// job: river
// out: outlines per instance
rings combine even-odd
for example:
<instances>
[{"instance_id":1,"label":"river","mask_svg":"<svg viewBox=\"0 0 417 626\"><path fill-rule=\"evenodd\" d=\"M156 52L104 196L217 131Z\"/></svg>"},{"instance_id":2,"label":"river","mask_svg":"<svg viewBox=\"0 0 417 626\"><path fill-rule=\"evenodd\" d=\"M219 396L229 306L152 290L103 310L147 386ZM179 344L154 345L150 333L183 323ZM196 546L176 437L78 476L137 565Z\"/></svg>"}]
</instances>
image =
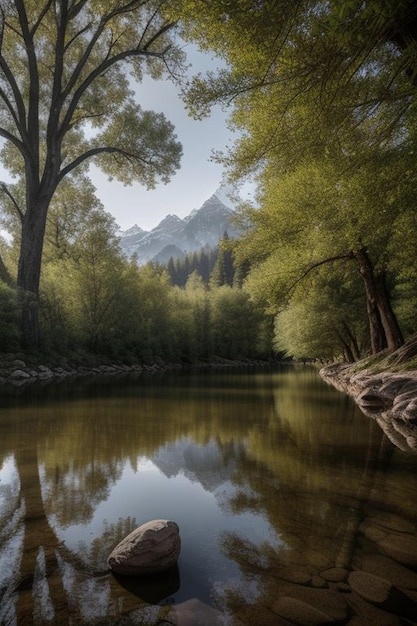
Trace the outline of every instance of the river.
<instances>
[{"instance_id":1,"label":"river","mask_svg":"<svg viewBox=\"0 0 417 626\"><path fill-rule=\"evenodd\" d=\"M31 624L130 625L175 624L189 626L221 624L257 626L318 623L388 625L417 624L417 454L396 448L373 420L363 415L350 398L323 383L314 367L290 366L282 368L203 370L82 381L19 389L14 395L0 395L0 626ZM155 518L174 519L180 527L181 549L177 569L154 578L117 577L107 570L106 560L113 547L136 526Z\"/></svg>"}]
</instances>

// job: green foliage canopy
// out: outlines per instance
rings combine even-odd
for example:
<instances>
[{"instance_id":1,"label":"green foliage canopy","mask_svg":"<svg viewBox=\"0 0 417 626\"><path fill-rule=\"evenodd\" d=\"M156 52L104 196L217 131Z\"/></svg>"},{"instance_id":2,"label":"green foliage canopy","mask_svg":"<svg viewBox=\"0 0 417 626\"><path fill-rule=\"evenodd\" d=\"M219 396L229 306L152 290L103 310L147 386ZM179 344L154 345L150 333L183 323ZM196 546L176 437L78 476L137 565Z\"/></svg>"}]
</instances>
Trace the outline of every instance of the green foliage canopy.
<instances>
[{"instance_id":1,"label":"green foliage canopy","mask_svg":"<svg viewBox=\"0 0 417 626\"><path fill-rule=\"evenodd\" d=\"M331 263L333 274L346 281L346 273L342 262L355 261L364 282L372 350L397 346L403 339L391 303L389 289L395 289L398 264L393 235L415 209L415 178L414 153L416 120L417 10L414 2L386 0L327 2L308 0L265 2L216 0L203 12L202 2L185 0L177 5L183 19L185 36L196 40L202 48L216 51L226 62L226 69L193 79L185 95L192 114L204 116L215 102L229 106L231 123L241 134L227 155L219 155L234 180L255 172L259 186L258 208L242 210L242 222L253 224L234 249L238 261L250 260L251 270L246 284L253 295L273 312L295 320L294 313L311 303L311 314L318 307L314 289L301 306L298 300L300 281L310 279L311 273ZM409 242L416 238L414 231L405 233Z\"/></svg>"}]
</instances>

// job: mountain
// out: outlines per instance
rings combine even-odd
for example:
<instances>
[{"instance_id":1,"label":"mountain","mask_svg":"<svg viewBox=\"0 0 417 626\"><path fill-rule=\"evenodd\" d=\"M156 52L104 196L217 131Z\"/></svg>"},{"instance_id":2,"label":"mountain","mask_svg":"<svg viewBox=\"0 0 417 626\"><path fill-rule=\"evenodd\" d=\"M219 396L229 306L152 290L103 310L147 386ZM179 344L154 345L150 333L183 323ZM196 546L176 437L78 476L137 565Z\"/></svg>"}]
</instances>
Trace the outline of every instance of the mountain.
<instances>
[{"instance_id":1,"label":"mountain","mask_svg":"<svg viewBox=\"0 0 417 626\"><path fill-rule=\"evenodd\" d=\"M195 444L189 439L184 437L173 443L167 444L160 448L152 457L152 461L165 476L171 478L181 474L194 483L199 483L207 491L213 493L223 485L223 494L226 487L230 482L237 467L237 461L244 453L243 444L239 444L232 441L221 444L213 438L203 447Z\"/></svg>"},{"instance_id":2,"label":"mountain","mask_svg":"<svg viewBox=\"0 0 417 626\"><path fill-rule=\"evenodd\" d=\"M215 247L225 232L232 238L238 235L237 229L230 223L235 213L234 209L227 205L220 199L221 195L220 191L215 193L198 209L194 209L189 215L182 219L175 215L169 214L151 231L146 231L136 225L121 234L121 239L120 243L123 253L129 258L136 255L139 264L144 264L150 261L166 264L170 257L181 258L187 253L200 250L206 246Z\"/></svg>"}]
</instances>

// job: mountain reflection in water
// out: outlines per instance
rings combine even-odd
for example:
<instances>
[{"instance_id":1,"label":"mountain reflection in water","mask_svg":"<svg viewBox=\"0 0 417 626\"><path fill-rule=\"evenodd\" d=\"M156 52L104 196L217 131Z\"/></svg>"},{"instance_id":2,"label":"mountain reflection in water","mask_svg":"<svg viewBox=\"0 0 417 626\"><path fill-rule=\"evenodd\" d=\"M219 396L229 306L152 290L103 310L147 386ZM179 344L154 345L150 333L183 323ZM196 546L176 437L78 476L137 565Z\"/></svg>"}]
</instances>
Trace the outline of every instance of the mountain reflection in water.
<instances>
[{"instance_id":1,"label":"mountain reflection in water","mask_svg":"<svg viewBox=\"0 0 417 626\"><path fill-rule=\"evenodd\" d=\"M302 623L301 614L327 623L400 624L399 618L415 624L417 592L417 455L404 453L391 443L375 421L363 415L349 398L322 383L314 368L290 367L278 369L184 372L52 386L40 390L27 389L15 397L0 397L0 624L155 624L171 617L176 624L262 624ZM107 571L106 559L112 548L135 527L153 518L169 518L179 523L182 547L177 570L157 580L119 579Z\"/></svg>"}]
</instances>

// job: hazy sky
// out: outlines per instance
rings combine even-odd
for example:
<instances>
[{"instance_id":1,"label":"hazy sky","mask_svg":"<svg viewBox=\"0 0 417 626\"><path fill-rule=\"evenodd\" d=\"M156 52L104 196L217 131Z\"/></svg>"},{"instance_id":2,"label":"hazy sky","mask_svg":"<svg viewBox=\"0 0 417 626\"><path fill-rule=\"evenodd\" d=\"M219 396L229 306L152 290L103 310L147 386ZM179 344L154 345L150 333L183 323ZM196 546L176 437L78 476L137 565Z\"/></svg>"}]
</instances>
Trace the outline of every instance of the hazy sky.
<instances>
[{"instance_id":1,"label":"hazy sky","mask_svg":"<svg viewBox=\"0 0 417 626\"><path fill-rule=\"evenodd\" d=\"M150 191L138 184L126 187L114 180L110 182L94 167L90 168L91 179L97 190L97 194L104 206L115 218L123 231L136 224L147 230L153 229L169 212L182 217L188 215L193 209L198 207L216 191L222 181L222 167L210 161L212 150L222 150L230 141L231 135L226 126L226 114L218 108L212 113L211 117L201 121L195 121L189 117L174 85L169 81L154 81L146 79L137 87L138 101L142 108L163 112L174 125L176 134L183 147L181 167L167 185L160 185ZM200 71L205 65L215 67L217 63L208 56L203 56L190 47L189 61Z\"/></svg>"}]
</instances>

